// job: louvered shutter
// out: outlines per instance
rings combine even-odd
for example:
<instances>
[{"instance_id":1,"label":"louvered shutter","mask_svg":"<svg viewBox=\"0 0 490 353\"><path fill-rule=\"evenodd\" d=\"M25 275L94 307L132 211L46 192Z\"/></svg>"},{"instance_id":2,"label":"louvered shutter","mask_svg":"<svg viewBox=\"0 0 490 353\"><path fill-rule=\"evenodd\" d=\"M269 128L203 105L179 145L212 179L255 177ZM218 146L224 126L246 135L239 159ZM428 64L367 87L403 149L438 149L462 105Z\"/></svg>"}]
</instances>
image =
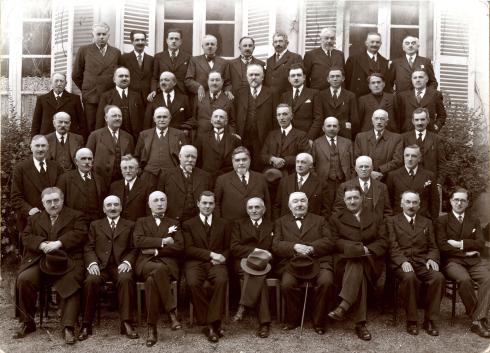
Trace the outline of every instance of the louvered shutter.
<instances>
[{"instance_id":1,"label":"louvered shutter","mask_svg":"<svg viewBox=\"0 0 490 353\"><path fill-rule=\"evenodd\" d=\"M77 1L73 6L73 27L72 33L73 37L72 44L72 56L68 66L72 67L75 56L81 46L89 44L93 42L92 29L94 22L94 6L92 2L87 0L83 1ZM72 84L72 93L80 94L80 91L77 86ZM69 80L71 85L71 74Z\"/></svg>"},{"instance_id":2,"label":"louvered shutter","mask_svg":"<svg viewBox=\"0 0 490 353\"><path fill-rule=\"evenodd\" d=\"M72 70L72 48L70 44L73 32L73 20L72 16L73 12L71 6L64 5L62 1L55 1L53 4L52 19L52 48L51 73L57 72L64 73L67 77L67 89L71 92L72 80L70 79Z\"/></svg>"},{"instance_id":3,"label":"louvered shutter","mask_svg":"<svg viewBox=\"0 0 490 353\"><path fill-rule=\"evenodd\" d=\"M244 10L243 29L244 35L251 36L255 41L255 45L254 56L265 61L272 53L272 36L274 33L276 20L275 19L275 5L273 1L253 0L244 1Z\"/></svg>"},{"instance_id":4,"label":"louvered shutter","mask_svg":"<svg viewBox=\"0 0 490 353\"><path fill-rule=\"evenodd\" d=\"M336 28L337 20L337 1L307 0L306 3L306 24L305 47L304 45L305 52L311 50L320 46L320 41L319 34L322 29L328 27Z\"/></svg>"},{"instance_id":5,"label":"louvered shutter","mask_svg":"<svg viewBox=\"0 0 490 353\"><path fill-rule=\"evenodd\" d=\"M134 50L130 38L130 32L133 30L141 30L147 33L148 42L149 40L147 51L149 54L153 54L155 47L154 43L155 23L154 19L155 17L155 0L125 0L123 8L122 24L123 32L123 48L121 48L123 52L128 52Z\"/></svg>"}]
</instances>

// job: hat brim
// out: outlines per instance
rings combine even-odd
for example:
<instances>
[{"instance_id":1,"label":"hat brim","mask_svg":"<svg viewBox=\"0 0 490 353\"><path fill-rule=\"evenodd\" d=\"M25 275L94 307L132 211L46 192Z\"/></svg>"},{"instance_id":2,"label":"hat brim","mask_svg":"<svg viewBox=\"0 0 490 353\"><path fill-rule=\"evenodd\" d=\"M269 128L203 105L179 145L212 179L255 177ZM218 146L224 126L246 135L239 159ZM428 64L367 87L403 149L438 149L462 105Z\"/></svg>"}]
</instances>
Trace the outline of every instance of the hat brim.
<instances>
[{"instance_id":1,"label":"hat brim","mask_svg":"<svg viewBox=\"0 0 490 353\"><path fill-rule=\"evenodd\" d=\"M313 279L314 278L319 274L320 270L320 265L318 261L314 261L312 270L310 273L304 274L297 273L293 267L292 268L289 262L285 270L294 277L298 279L307 280Z\"/></svg>"},{"instance_id":2,"label":"hat brim","mask_svg":"<svg viewBox=\"0 0 490 353\"><path fill-rule=\"evenodd\" d=\"M271 265L269 262L266 266L264 270L260 271L253 269L247 266L246 261L247 263L247 259L246 258L242 258L240 264L241 268L247 273L253 275L258 275L256 276L268 274L267 273L271 271Z\"/></svg>"},{"instance_id":3,"label":"hat brim","mask_svg":"<svg viewBox=\"0 0 490 353\"><path fill-rule=\"evenodd\" d=\"M57 269L47 268L46 263L46 257L43 257L43 258L40 262L39 266L41 271L46 274L51 275L61 275L65 274L73 269L75 265L74 261L70 258L68 257L67 261L67 265L65 269Z\"/></svg>"},{"instance_id":4,"label":"hat brim","mask_svg":"<svg viewBox=\"0 0 490 353\"><path fill-rule=\"evenodd\" d=\"M282 178L283 177L283 173L278 169L274 168L270 168L266 170L265 170L263 174L268 182L273 182Z\"/></svg>"}]
</instances>

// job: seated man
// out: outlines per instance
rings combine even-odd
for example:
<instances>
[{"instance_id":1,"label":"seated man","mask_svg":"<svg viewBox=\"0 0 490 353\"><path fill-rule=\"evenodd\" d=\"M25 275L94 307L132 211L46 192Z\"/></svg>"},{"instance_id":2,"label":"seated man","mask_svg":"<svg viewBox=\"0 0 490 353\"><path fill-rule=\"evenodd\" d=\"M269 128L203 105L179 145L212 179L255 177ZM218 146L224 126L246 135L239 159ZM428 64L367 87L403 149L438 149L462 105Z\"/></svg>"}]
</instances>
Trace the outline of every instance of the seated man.
<instances>
[{"instance_id":1,"label":"seated man","mask_svg":"<svg viewBox=\"0 0 490 353\"><path fill-rule=\"evenodd\" d=\"M422 281L425 285L426 290L424 302L425 315L423 327L429 335L438 336L439 332L434 322L439 313L440 305L444 290L445 278L439 271L439 250L436 244L432 223L429 219L417 214L420 207L420 197L418 193L411 191L404 191L401 198L401 206L403 211L388 220L388 227L390 239L392 267L400 282L400 293L404 299L407 318L407 332L412 335L418 335L417 316L417 300Z\"/></svg>"},{"instance_id":2,"label":"seated man","mask_svg":"<svg viewBox=\"0 0 490 353\"><path fill-rule=\"evenodd\" d=\"M200 194L197 203L199 214L183 223L183 230L186 256L185 271L186 280L190 290L191 299L195 309L197 325L208 325L202 330L210 342L217 343L224 332L221 327L222 318L225 311L225 302L228 279L227 261L229 256L229 226L225 220L213 215L215 204L215 195L209 191L205 191ZM202 287L206 280L212 283L211 298L207 296L207 288Z\"/></svg>"},{"instance_id":3,"label":"seated man","mask_svg":"<svg viewBox=\"0 0 490 353\"><path fill-rule=\"evenodd\" d=\"M376 287L377 282L384 269L385 261L384 257L388 244L386 231L382 216L375 215L370 209L363 209L363 194L359 186L355 185L346 188L344 192L344 201L346 208L332 216L330 220L330 226L333 239L335 239L338 252L335 259L335 270L337 278L342 278L341 291L339 295L342 300L339 306L328 314L333 320L342 320L348 310L352 311L357 335L362 340L371 340L371 335L366 327L367 315L367 286Z\"/></svg>"},{"instance_id":4,"label":"seated man","mask_svg":"<svg viewBox=\"0 0 490 353\"><path fill-rule=\"evenodd\" d=\"M237 313L233 318L233 321L240 321L246 309L249 308L258 307L259 329L256 334L263 339L269 336L271 317L270 318L268 289L265 282L266 276L271 267L269 263L272 258L270 251L272 246L273 223L267 220L263 217L265 213L265 205L263 199L256 197L252 197L246 201L246 208L248 217L235 222L232 232L231 239L231 252L234 258L234 269L239 275L242 280L242 285L241 296Z\"/></svg>"},{"instance_id":5,"label":"seated man","mask_svg":"<svg viewBox=\"0 0 490 353\"><path fill-rule=\"evenodd\" d=\"M24 338L27 334L36 331L34 317L36 312L37 292L41 285L52 284L61 299L60 305L61 311L61 322L64 328L63 333L65 343L71 345L76 342L74 328L77 322L80 304L79 290L83 281L84 272L83 263L83 246L87 240L87 226L82 213L63 206L63 192L57 187L48 187L41 192L41 199L45 210L30 217L27 226L22 234L22 240L24 247L24 255L21 262L16 283L18 293L19 307L21 326L14 336L14 339Z\"/></svg>"},{"instance_id":6,"label":"seated man","mask_svg":"<svg viewBox=\"0 0 490 353\"><path fill-rule=\"evenodd\" d=\"M106 217L92 222L90 225L88 242L85 244L84 253L85 264L88 272L84 284L84 308L81 331L78 337L80 341L87 339L92 333L92 322L97 302L99 298L101 285L107 281L112 281L116 285L120 319L120 332L129 338L134 339L139 337L132 327L135 293L132 267L136 258L136 251L132 245L133 222L120 217L122 208L120 199L116 196L110 195L103 200L103 210Z\"/></svg>"},{"instance_id":7,"label":"seated man","mask_svg":"<svg viewBox=\"0 0 490 353\"><path fill-rule=\"evenodd\" d=\"M178 221L170 218L165 214L167 207L167 197L162 191L153 191L148 198L148 204L152 212L151 216L139 218L136 223L133 235L134 247L140 250L136 264L136 274L145 281L145 298L147 309L148 336L146 342L146 346L150 347L156 344L158 338L157 323L161 307L169 314L171 321L171 329L176 330L182 327L176 316L176 303L171 292L171 282L179 278L179 269L178 262L183 254L183 240Z\"/></svg>"},{"instance_id":8,"label":"seated man","mask_svg":"<svg viewBox=\"0 0 490 353\"><path fill-rule=\"evenodd\" d=\"M442 257L442 268L447 277L457 282L460 296L471 319L471 331L485 338L490 338L488 315L490 304L490 272L487 264L481 260L480 254L484 246L484 240L479 220L467 211L468 203L468 191L458 187L452 194L450 199L452 212L438 218L435 224L435 231L438 244ZM478 291L476 296L474 288L473 281L478 284Z\"/></svg>"},{"instance_id":9,"label":"seated man","mask_svg":"<svg viewBox=\"0 0 490 353\"><path fill-rule=\"evenodd\" d=\"M327 223L323 217L308 212L308 199L304 192L293 192L289 198L290 213L278 219L275 224L272 252L278 259L277 272L281 277L281 289L286 307L286 321L285 330L291 330L298 326L300 322L302 304L300 284L300 279L286 270L296 257L308 257L319 263L320 271L314 276L305 273L305 278L315 286L313 304L313 323L315 332L320 335L325 334L325 324L327 305L333 298L333 267L331 255L335 246L330 238L330 232Z\"/></svg>"}]
</instances>

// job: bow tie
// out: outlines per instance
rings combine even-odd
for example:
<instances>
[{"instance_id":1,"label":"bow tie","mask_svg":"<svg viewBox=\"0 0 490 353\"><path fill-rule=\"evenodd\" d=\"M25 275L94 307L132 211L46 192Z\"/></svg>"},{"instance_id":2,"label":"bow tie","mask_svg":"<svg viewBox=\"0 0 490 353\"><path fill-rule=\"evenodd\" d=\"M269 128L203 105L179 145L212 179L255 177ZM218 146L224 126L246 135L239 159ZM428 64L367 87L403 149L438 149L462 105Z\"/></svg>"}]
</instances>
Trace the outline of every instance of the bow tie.
<instances>
[{"instance_id":1,"label":"bow tie","mask_svg":"<svg viewBox=\"0 0 490 353\"><path fill-rule=\"evenodd\" d=\"M164 216L165 215L159 215L155 214L152 216L156 219L163 220Z\"/></svg>"},{"instance_id":2,"label":"bow tie","mask_svg":"<svg viewBox=\"0 0 490 353\"><path fill-rule=\"evenodd\" d=\"M215 57L210 55L206 55L206 59L208 62L213 61Z\"/></svg>"},{"instance_id":3,"label":"bow tie","mask_svg":"<svg viewBox=\"0 0 490 353\"><path fill-rule=\"evenodd\" d=\"M303 221L305 217L303 216L299 217L294 217L294 220L297 221Z\"/></svg>"}]
</instances>

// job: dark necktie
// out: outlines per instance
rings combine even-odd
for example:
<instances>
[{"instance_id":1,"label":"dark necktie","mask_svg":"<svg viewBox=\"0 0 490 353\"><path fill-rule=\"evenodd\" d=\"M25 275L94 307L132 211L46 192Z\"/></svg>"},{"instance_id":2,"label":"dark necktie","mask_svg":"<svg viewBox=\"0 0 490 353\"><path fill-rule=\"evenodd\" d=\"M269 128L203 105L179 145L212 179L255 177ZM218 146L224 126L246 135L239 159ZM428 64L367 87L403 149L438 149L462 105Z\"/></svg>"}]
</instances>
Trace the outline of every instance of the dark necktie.
<instances>
[{"instance_id":1,"label":"dark necktie","mask_svg":"<svg viewBox=\"0 0 490 353\"><path fill-rule=\"evenodd\" d=\"M302 190L301 189L303 185L303 181L304 181L302 176L299 176L298 183L298 190Z\"/></svg>"},{"instance_id":2,"label":"dark necktie","mask_svg":"<svg viewBox=\"0 0 490 353\"><path fill-rule=\"evenodd\" d=\"M214 61L214 55L206 55L206 59L209 63L210 62Z\"/></svg>"},{"instance_id":3,"label":"dark necktie","mask_svg":"<svg viewBox=\"0 0 490 353\"><path fill-rule=\"evenodd\" d=\"M209 233L210 227L209 222L208 224L209 216L205 216L204 225L204 227L206 231L206 233Z\"/></svg>"},{"instance_id":4,"label":"dark necktie","mask_svg":"<svg viewBox=\"0 0 490 353\"><path fill-rule=\"evenodd\" d=\"M216 130L215 131L216 141L219 143L221 140L221 134L224 132Z\"/></svg>"},{"instance_id":5,"label":"dark necktie","mask_svg":"<svg viewBox=\"0 0 490 353\"><path fill-rule=\"evenodd\" d=\"M253 88L253 98L256 99L258 94L257 92L257 88Z\"/></svg>"},{"instance_id":6,"label":"dark necktie","mask_svg":"<svg viewBox=\"0 0 490 353\"><path fill-rule=\"evenodd\" d=\"M242 175L241 177L241 181L244 186L247 187L247 183L245 175Z\"/></svg>"},{"instance_id":7,"label":"dark necktie","mask_svg":"<svg viewBox=\"0 0 490 353\"><path fill-rule=\"evenodd\" d=\"M410 219L410 222L409 222L411 226L412 229L414 229L414 219L412 216Z\"/></svg>"},{"instance_id":8,"label":"dark necktie","mask_svg":"<svg viewBox=\"0 0 490 353\"><path fill-rule=\"evenodd\" d=\"M143 60L142 55L140 52L137 57L138 64L139 68L142 68L143 64Z\"/></svg>"},{"instance_id":9,"label":"dark necktie","mask_svg":"<svg viewBox=\"0 0 490 353\"><path fill-rule=\"evenodd\" d=\"M114 143L116 144L118 143L118 139L115 131L112 131L112 135Z\"/></svg>"},{"instance_id":10,"label":"dark necktie","mask_svg":"<svg viewBox=\"0 0 490 353\"><path fill-rule=\"evenodd\" d=\"M280 59L280 54L278 53L276 53L276 64Z\"/></svg>"},{"instance_id":11,"label":"dark necktie","mask_svg":"<svg viewBox=\"0 0 490 353\"><path fill-rule=\"evenodd\" d=\"M123 91L122 89L122 99L123 101L127 100L127 96L124 89Z\"/></svg>"},{"instance_id":12,"label":"dark necktie","mask_svg":"<svg viewBox=\"0 0 490 353\"><path fill-rule=\"evenodd\" d=\"M286 134L285 130L284 129L280 129L282 130L281 137L281 146L283 145L287 135Z\"/></svg>"},{"instance_id":13,"label":"dark necktie","mask_svg":"<svg viewBox=\"0 0 490 353\"><path fill-rule=\"evenodd\" d=\"M382 135L382 133L378 131L376 131L376 140L377 142L381 139Z\"/></svg>"},{"instance_id":14,"label":"dark necktie","mask_svg":"<svg viewBox=\"0 0 490 353\"><path fill-rule=\"evenodd\" d=\"M217 95L218 94L214 93L215 94L211 93L211 97L212 103L215 103L217 99Z\"/></svg>"},{"instance_id":15,"label":"dark necktie","mask_svg":"<svg viewBox=\"0 0 490 353\"><path fill-rule=\"evenodd\" d=\"M114 235L114 233L116 228L116 224L114 220L111 220L111 230Z\"/></svg>"},{"instance_id":16,"label":"dark necktie","mask_svg":"<svg viewBox=\"0 0 490 353\"><path fill-rule=\"evenodd\" d=\"M463 223L463 218L460 214L460 216L458 216L458 221L461 223Z\"/></svg>"},{"instance_id":17,"label":"dark necktie","mask_svg":"<svg viewBox=\"0 0 490 353\"><path fill-rule=\"evenodd\" d=\"M102 56L105 56L106 48L106 46L105 46L103 47L102 47L99 49Z\"/></svg>"},{"instance_id":18,"label":"dark necktie","mask_svg":"<svg viewBox=\"0 0 490 353\"><path fill-rule=\"evenodd\" d=\"M85 182L89 181L90 180L90 176L89 172L85 172L83 175L83 178Z\"/></svg>"},{"instance_id":19,"label":"dark necktie","mask_svg":"<svg viewBox=\"0 0 490 353\"><path fill-rule=\"evenodd\" d=\"M422 99L422 91L421 89L417 89L416 92L416 99L418 103L420 103Z\"/></svg>"},{"instance_id":20,"label":"dark necktie","mask_svg":"<svg viewBox=\"0 0 490 353\"><path fill-rule=\"evenodd\" d=\"M60 144L63 146L65 144L64 135L61 135L60 140Z\"/></svg>"},{"instance_id":21,"label":"dark necktie","mask_svg":"<svg viewBox=\"0 0 490 353\"><path fill-rule=\"evenodd\" d=\"M176 59L176 52L175 50L171 50L171 55L170 57L172 62L174 62Z\"/></svg>"},{"instance_id":22,"label":"dark necktie","mask_svg":"<svg viewBox=\"0 0 490 353\"><path fill-rule=\"evenodd\" d=\"M51 225L54 226L55 223L58 217L59 216L50 216Z\"/></svg>"},{"instance_id":23,"label":"dark necktie","mask_svg":"<svg viewBox=\"0 0 490 353\"><path fill-rule=\"evenodd\" d=\"M40 173L42 176L46 176L46 170L44 166L45 162L44 161L40 161L39 163L40 167Z\"/></svg>"},{"instance_id":24,"label":"dark necktie","mask_svg":"<svg viewBox=\"0 0 490 353\"><path fill-rule=\"evenodd\" d=\"M259 224L257 220L255 220L254 222L253 220L254 227L258 229L259 228Z\"/></svg>"},{"instance_id":25,"label":"dark necktie","mask_svg":"<svg viewBox=\"0 0 490 353\"><path fill-rule=\"evenodd\" d=\"M167 93L167 106L169 109L172 102L171 101L171 94L169 93Z\"/></svg>"},{"instance_id":26,"label":"dark necktie","mask_svg":"<svg viewBox=\"0 0 490 353\"><path fill-rule=\"evenodd\" d=\"M369 186L367 181L365 181L363 185L363 189L364 193L367 193L369 189Z\"/></svg>"},{"instance_id":27,"label":"dark necktie","mask_svg":"<svg viewBox=\"0 0 490 353\"><path fill-rule=\"evenodd\" d=\"M302 223L304 219L304 217L295 217L295 221L299 229L300 228L302 227Z\"/></svg>"},{"instance_id":28,"label":"dark necktie","mask_svg":"<svg viewBox=\"0 0 490 353\"><path fill-rule=\"evenodd\" d=\"M413 56L409 56L409 60L408 61L410 68L414 69L413 68L414 60Z\"/></svg>"},{"instance_id":29,"label":"dark necktie","mask_svg":"<svg viewBox=\"0 0 490 353\"><path fill-rule=\"evenodd\" d=\"M55 95L57 109L60 105L61 101L61 96L57 95Z\"/></svg>"},{"instance_id":30,"label":"dark necktie","mask_svg":"<svg viewBox=\"0 0 490 353\"><path fill-rule=\"evenodd\" d=\"M414 170L413 168L409 168L409 174L411 178L414 178L415 175Z\"/></svg>"},{"instance_id":31,"label":"dark necktie","mask_svg":"<svg viewBox=\"0 0 490 353\"><path fill-rule=\"evenodd\" d=\"M332 137L330 140L332 149L334 151L336 151L336 147L335 138Z\"/></svg>"},{"instance_id":32,"label":"dark necktie","mask_svg":"<svg viewBox=\"0 0 490 353\"><path fill-rule=\"evenodd\" d=\"M295 106L299 98L299 90L297 87L295 90L295 94L293 100L293 106Z\"/></svg>"},{"instance_id":33,"label":"dark necktie","mask_svg":"<svg viewBox=\"0 0 490 353\"><path fill-rule=\"evenodd\" d=\"M417 145L421 148L422 148L423 144L422 136L423 136L422 132L420 132L419 131L418 136L416 140Z\"/></svg>"},{"instance_id":34,"label":"dark necktie","mask_svg":"<svg viewBox=\"0 0 490 353\"><path fill-rule=\"evenodd\" d=\"M338 90L339 89L335 88L333 90L333 101L336 105L338 102Z\"/></svg>"}]
</instances>

